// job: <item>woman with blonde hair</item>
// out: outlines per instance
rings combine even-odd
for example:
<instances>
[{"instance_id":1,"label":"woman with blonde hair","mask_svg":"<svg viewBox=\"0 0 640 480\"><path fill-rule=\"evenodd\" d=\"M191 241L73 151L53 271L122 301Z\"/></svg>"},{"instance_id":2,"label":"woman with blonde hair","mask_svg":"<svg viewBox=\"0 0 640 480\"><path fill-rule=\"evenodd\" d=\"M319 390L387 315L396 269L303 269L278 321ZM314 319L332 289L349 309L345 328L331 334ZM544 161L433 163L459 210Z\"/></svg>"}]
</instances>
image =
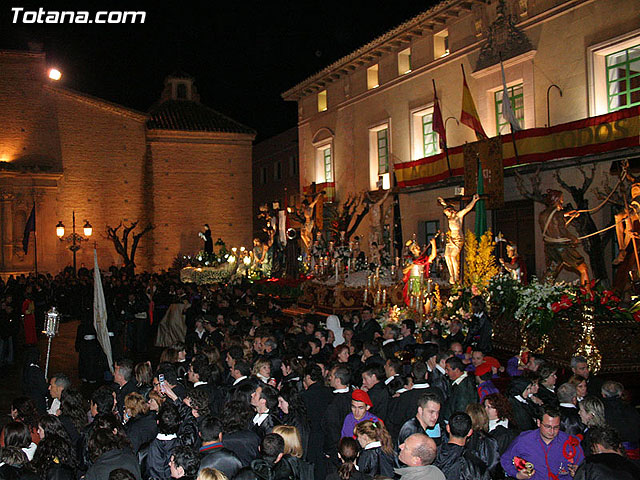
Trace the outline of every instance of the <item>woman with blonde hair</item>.
<instances>
[{"instance_id":1,"label":"woman with blonde hair","mask_svg":"<svg viewBox=\"0 0 640 480\"><path fill-rule=\"evenodd\" d=\"M302 458L304 453L300 435L297 428L295 426L287 425L279 425L274 428L272 432L278 434L283 438L285 443L284 454L299 458Z\"/></svg>"},{"instance_id":2,"label":"woman with blonde hair","mask_svg":"<svg viewBox=\"0 0 640 480\"><path fill-rule=\"evenodd\" d=\"M358 470L366 476L374 477L377 475L382 475L391 478L394 476L394 465L395 461L391 436L382 422L378 421L365 420L357 424L354 430L354 433L358 442L363 449L360 453L357 463Z\"/></svg>"},{"instance_id":3,"label":"woman with blonde hair","mask_svg":"<svg viewBox=\"0 0 640 480\"><path fill-rule=\"evenodd\" d=\"M470 416L472 423L473 434L467 440L466 448L485 463L492 476L500 462L500 457L498 441L488 433L489 427L489 417L484 407L480 404L473 403L466 406L465 412Z\"/></svg>"},{"instance_id":4,"label":"woman with blonde hair","mask_svg":"<svg viewBox=\"0 0 640 480\"><path fill-rule=\"evenodd\" d=\"M252 370L252 374L261 381L266 384L268 384L271 378L271 365L270 361L264 358L259 358L255 363Z\"/></svg>"},{"instance_id":5,"label":"woman with blonde hair","mask_svg":"<svg viewBox=\"0 0 640 480\"><path fill-rule=\"evenodd\" d=\"M157 436L157 424L155 414L150 411L150 407L148 403L140 393L133 392L126 395L124 403L125 431L132 445L134 453L137 453L141 446L150 442Z\"/></svg>"},{"instance_id":6,"label":"woman with blonde hair","mask_svg":"<svg viewBox=\"0 0 640 480\"><path fill-rule=\"evenodd\" d=\"M205 468L200 470L197 477L197 480L228 480L228 478L225 474L218 470L213 468Z\"/></svg>"},{"instance_id":7,"label":"woman with blonde hair","mask_svg":"<svg viewBox=\"0 0 640 480\"><path fill-rule=\"evenodd\" d=\"M592 443L591 438L590 429L594 427L603 427L607 426L604 411L604 403L600 398L592 396L587 396L578 405L580 418L585 427L584 436L581 445L584 452L591 452Z\"/></svg>"}]
</instances>

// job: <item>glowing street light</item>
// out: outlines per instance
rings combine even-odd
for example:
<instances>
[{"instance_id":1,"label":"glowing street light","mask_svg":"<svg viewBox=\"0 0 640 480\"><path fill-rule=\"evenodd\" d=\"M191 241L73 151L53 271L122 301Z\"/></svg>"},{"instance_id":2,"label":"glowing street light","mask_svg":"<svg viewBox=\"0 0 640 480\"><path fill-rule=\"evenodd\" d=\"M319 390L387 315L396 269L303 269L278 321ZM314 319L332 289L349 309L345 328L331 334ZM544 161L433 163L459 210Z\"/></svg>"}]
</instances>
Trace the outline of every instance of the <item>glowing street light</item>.
<instances>
[{"instance_id":1,"label":"glowing street light","mask_svg":"<svg viewBox=\"0 0 640 480\"><path fill-rule=\"evenodd\" d=\"M55 68L51 68L48 73L48 77L52 80L57 81L61 80L62 74L59 70Z\"/></svg>"},{"instance_id":2,"label":"glowing street light","mask_svg":"<svg viewBox=\"0 0 640 480\"><path fill-rule=\"evenodd\" d=\"M64 241L65 240L71 243L69 248L73 253L73 262L74 276L76 273L76 252L81 248L80 244L84 241L88 241L90 236L92 235L92 226L86 219L83 227L84 237L76 233L75 211L73 211L72 218L72 233L65 238L64 239L65 231L65 227L61 220L60 220L56 226L56 234L60 241Z\"/></svg>"}]
</instances>

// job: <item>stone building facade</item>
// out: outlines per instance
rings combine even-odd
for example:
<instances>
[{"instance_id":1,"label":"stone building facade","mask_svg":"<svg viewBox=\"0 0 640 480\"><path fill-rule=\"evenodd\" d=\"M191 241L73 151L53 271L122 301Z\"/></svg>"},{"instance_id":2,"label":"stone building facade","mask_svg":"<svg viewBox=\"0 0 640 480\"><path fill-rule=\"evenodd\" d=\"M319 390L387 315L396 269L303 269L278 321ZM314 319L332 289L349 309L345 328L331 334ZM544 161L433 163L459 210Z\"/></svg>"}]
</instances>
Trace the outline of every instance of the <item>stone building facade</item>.
<instances>
[{"instance_id":1,"label":"stone building facade","mask_svg":"<svg viewBox=\"0 0 640 480\"><path fill-rule=\"evenodd\" d=\"M192 254L203 247L197 233L208 222L215 237L221 237L231 244L249 244L252 228L251 199L251 154L254 131L201 104L191 77L180 74L168 77L160 101L146 114L59 86L47 79L45 54L0 50L0 114L5 121L0 133L0 235L1 240L0 275L34 271L34 234L30 239L28 253L23 253L22 240L26 221L35 202L38 270L54 273L71 264L72 258L68 243L59 241L55 234L57 222L61 220L70 234L72 213L76 214L77 232L81 234L85 219L92 224L94 234L77 254L78 264L91 267L93 245L97 247L101 268L122 263L106 235L106 227L138 221L141 228L151 223L156 227L141 239L136 257L139 270L166 270L178 254Z\"/></svg>"},{"instance_id":2,"label":"stone building facade","mask_svg":"<svg viewBox=\"0 0 640 480\"><path fill-rule=\"evenodd\" d=\"M639 157L638 110L640 103L640 36L637 19L639 0L446 0L379 37L283 93L284 100L298 102L298 119L301 189L313 182L333 186L337 201L345 200L350 192L373 191L380 179L386 189L393 185L393 173L397 176L404 239L416 234L423 243L430 233L447 227L437 196L457 202L464 172L461 153L464 143L476 141L474 131L460 123L463 65L482 125L490 138L502 133L504 166L504 206L489 212L489 227L519 244L530 260L532 273L541 274L544 269L543 241L536 217L544 205L524 197L517 187L514 171L521 173L527 187L535 169L541 167L539 189L559 188L554 171L570 186L584 184L579 166L590 175L595 165L592 188L586 192L591 206L600 203L593 192L607 182L612 185L618 180L610 174L612 161ZM499 57L502 56L508 93L523 132L518 133L518 146L534 149L515 160L508 123L502 115L502 79ZM434 80L444 119L452 169L449 174L446 159L433 128ZM598 227L611 224L613 211L608 205L591 215ZM615 248L611 241L604 252L609 264ZM365 220L357 232L366 237L369 227ZM465 225L473 227L474 213L467 215ZM626 133L615 130L617 121ZM574 202L567 192L565 202ZM548 151L540 151L548 142Z\"/></svg>"},{"instance_id":3,"label":"stone building facade","mask_svg":"<svg viewBox=\"0 0 640 480\"><path fill-rule=\"evenodd\" d=\"M275 136L255 144L253 150L253 204L254 218L258 217L260 206L277 202L282 209L286 205L294 205L299 203L300 184L299 171L298 133L297 127L293 127ZM264 235L260 222L254 222L254 235Z\"/></svg>"}]
</instances>

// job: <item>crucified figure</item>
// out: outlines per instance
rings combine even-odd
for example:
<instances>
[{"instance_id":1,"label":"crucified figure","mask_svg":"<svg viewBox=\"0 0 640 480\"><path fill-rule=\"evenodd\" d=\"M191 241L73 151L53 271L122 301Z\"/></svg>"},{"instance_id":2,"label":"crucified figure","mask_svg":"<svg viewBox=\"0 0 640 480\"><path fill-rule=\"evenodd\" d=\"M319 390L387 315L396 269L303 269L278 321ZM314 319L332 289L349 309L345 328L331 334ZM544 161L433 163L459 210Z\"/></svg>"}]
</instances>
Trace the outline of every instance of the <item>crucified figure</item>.
<instances>
[{"instance_id":1,"label":"crucified figure","mask_svg":"<svg viewBox=\"0 0 640 480\"><path fill-rule=\"evenodd\" d=\"M444 256L449 273L449 283L454 284L459 283L460 254L464 244L464 235L462 229L462 224L464 216L472 210L479 199L478 193L472 197L471 202L463 209L458 211L451 205L447 204L441 197L438 197L439 204L443 207L445 216L447 217L448 223L447 239Z\"/></svg>"},{"instance_id":2,"label":"crucified figure","mask_svg":"<svg viewBox=\"0 0 640 480\"><path fill-rule=\"evenodd\" d=\"M304 222L303 227L301 230L301 236L307 255L310 253L313 240L313 230L315 226L315 221L314 208L324 191L314 194L315 198L310 202L306 198L302 203L302 213L304 217Z\"/></svg>"},{"instance_id":3,"label":"crucified figure","mask_svg":"<svg viewBox=\"0 0 640 480\"><path fill-rule=\"evenodd\" d=\"M365 193L367 201L370 205L371 223L371 232L370 243L373 242L381 246L383 237L382 234L383 229L382 222L382 207L389 195L390 190L387 190L383 196L377 201L373 200L368 192Z\"/></svg>"}]
</instances>

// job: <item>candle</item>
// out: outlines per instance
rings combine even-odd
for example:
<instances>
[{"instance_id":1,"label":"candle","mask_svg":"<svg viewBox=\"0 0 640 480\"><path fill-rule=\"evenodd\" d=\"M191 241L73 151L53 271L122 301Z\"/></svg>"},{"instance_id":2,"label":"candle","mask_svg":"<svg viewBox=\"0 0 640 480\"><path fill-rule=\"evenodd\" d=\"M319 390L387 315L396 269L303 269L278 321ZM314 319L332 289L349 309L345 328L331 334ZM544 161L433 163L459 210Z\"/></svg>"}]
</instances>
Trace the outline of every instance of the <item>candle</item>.
<instances>
[{"instance_id":1,"label":"candle","mask_svg":"<svg viewBox=\"0 0 640 480\"><path fill-rule=\"evenodd\" d=\"M376 295L376 299L375 301L376 305L380 303L380 293L381 295L380 289L378 289Z\"/></svg>"},{"instance_id":2,"label":"candle","mask_svg":"<svg viewBox=\"0 0 640 480\"><path fill-rule=\"evenodd\" d=\"M382 302L384 306L386 303L386 289L384 289L382 295Z\"/></svg>"},{"instance_id":3,"label":"candle","mask_svg":"<svg viewBox=\"0 0 640 480\"><path fill-rule=\"evenodd\" d=\"M348 258L347 269L349 273L351 269L351 258Z\"/></svg>"},{"instance_id":4,"label":"candle","mask_svg":"<svg viewBox=\"0 0 640 480\"><path fill-rule=\"evenodd\" d=\"M366 304L367 302L368 293L368 289L366 288L365 287L364 294L364 298L363 303Z\"/></svg>"},{"instance_id":5,"label":"candle","mask_svg":"<svg viewBox=\"0 0 640 480\"><path fill-rule=\"evenodd\" d=\"M338 281L339 271L338 271L339 269L338 262L335 262L335 276L336 282Z\"/></svg>"}]
</instances>

